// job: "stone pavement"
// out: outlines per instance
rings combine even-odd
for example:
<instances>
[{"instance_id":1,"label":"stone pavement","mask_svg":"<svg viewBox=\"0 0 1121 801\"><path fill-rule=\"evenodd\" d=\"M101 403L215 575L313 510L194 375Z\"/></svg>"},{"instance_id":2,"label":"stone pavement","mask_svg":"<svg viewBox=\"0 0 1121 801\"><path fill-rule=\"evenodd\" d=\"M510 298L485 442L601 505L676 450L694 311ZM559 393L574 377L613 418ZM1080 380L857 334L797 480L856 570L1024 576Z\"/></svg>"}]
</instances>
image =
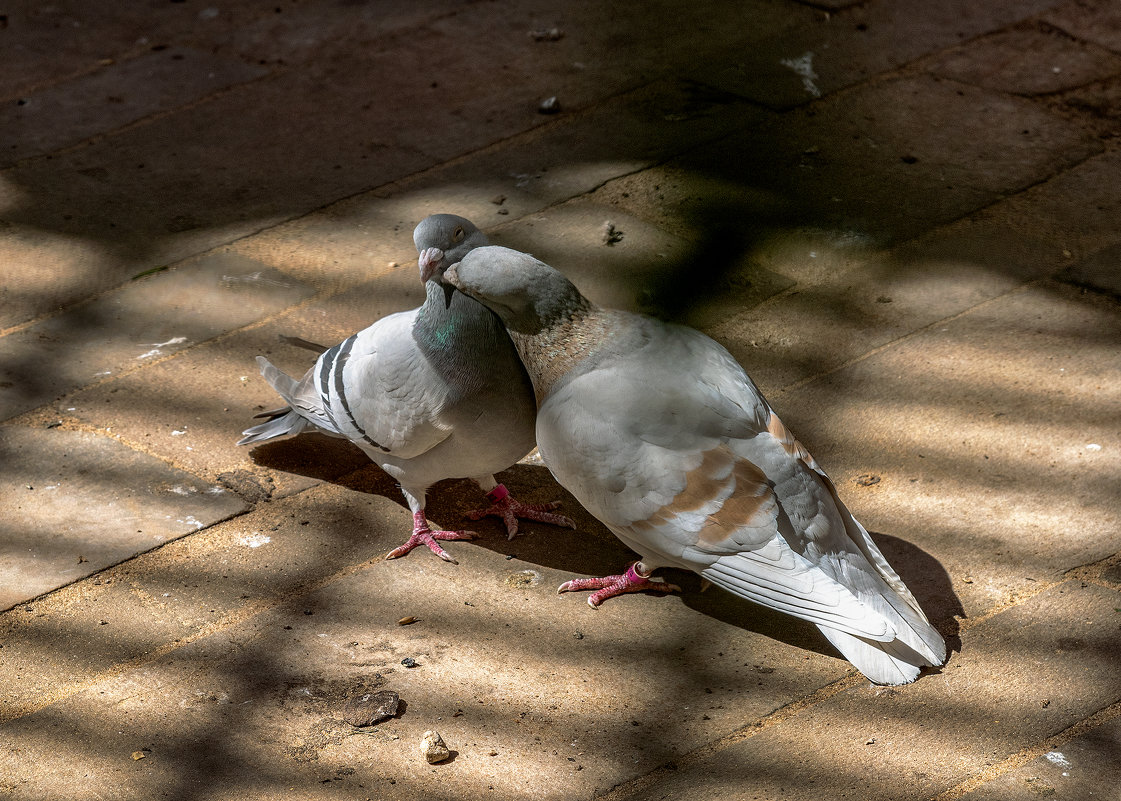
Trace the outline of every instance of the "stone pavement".
<instances>
[{"instance_id":1,"label":"stone pavement","mask_svg":"<svg viewBox=\"0 0 1121 801\"><path fill-rule=\"evenodd\" d=\"M193 0L106 5L64 0L0 8L0 668L0 796L21 799L893 799L1117 798L1121 760L1121 113L1121 12L1111 0L767 0L672 2ZM421 299L411 227L435 210L470 216L498 242L530 251L563 269L596 300L689 321L730 347L831 476L953 647L947 666L904 688L871 687L811 627L733 599L680 574L681 596L628 595L595 611L554 589L567 578L620 569L629 553L530 460L501 476L526 499L563 498L577 532L528 523L513 542L489 519L475 543L453 543L457 567L420 552L390 563L380 557L408 534L409 514L393 482L352 447L310 434L250 450L234 445L253 413L277 403L252 361L262 352L295 374L310 362L278 334L331 342ZM404 702L395 717L368 728L346 723L346 702L374 690L395 690ZM431 492L431 518L449 528L480 500L470 481L448 481ZM417 746L427 729L441 731L454 758L433 767ZM623 239L603 244L608 219ZM554 95L560 113L537 112Z\"/></svg>"}]
</instances>

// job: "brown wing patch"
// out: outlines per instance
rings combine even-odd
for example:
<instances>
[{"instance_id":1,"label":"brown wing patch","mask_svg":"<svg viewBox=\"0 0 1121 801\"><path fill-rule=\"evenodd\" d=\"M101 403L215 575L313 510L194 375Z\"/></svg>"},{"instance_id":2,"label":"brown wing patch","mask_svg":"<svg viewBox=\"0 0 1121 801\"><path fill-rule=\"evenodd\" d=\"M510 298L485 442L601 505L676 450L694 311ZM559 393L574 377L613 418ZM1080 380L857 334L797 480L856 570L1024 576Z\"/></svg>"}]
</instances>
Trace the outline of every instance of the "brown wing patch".
<instances>
[{"instance_id":1,"label":"brown wing patch","mask_svg":"<svg viewBox=\"0 0 1121 801\"><path fill-rule=\"evenodd\" d=\"M806 449L793 435L786 427L773 411L771 412L767 428L768 432L778 440L789 455L802 461L813 470L820 472L820 468L812 456Z\"/></svg>"},{"instance_id":2,"label":"brown wing patch","mask_svg":"<svg viewBox=\"0 0 1121 801\"><path fill-rule=\"evenodd\" d=\"M699 512L720 498L724 500L718 509L708 515L707 520L698 535L698 544L716 547L728 542L738 529L758 521L759 512L774 499L770 485L762 470L748 460L736 455L725 444L704 453L701 464L686 474L686 486L666 505L657 510L647 520L632 524L636 530L647 530L664 523L672 523L682 514Z\"/></svg>"}]
</instances>

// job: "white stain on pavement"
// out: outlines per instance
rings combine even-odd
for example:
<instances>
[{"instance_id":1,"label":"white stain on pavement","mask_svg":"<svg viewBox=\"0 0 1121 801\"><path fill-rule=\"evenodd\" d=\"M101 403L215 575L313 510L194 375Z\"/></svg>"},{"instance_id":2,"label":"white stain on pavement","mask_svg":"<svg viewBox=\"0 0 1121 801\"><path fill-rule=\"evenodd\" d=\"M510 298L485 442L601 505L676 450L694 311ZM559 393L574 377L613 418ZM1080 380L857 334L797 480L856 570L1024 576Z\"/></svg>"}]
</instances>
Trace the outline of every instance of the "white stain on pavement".
<instances>
[{"instance_id":1,"label":"white stain on pavement","mask_svg":"<svg viewBox=\"0 0 1121 801\"><path fill-rule=\"evenodd\" d=\"M815 82L819 77L813 69L814 52L808 51L798 58L782 59L780 63L793 71L802 78L803 87L809 95L816 98L821 96L821 91Z\"/></svg>"},{"instance_id":2,"label":"white stain on pavement","mask_svg":"<svg viewBox=\"0 0 1121 801\"><path fill-rule=\"evenodd\" d=\"M187 342L187 337L180 336L161 343L149 343L147 346L152 349L137 357L137 360L149 359L162 354L162 349L169 346L182 344Z\"/></svg>"},{"instance_id":3,"label":"white stain on pavement","mask_svg":"<svg viewBox=\"0 0 1121 801\"><path fill-rule=\"evenodd\" d=\"M244 545L250 548L258 548L270 542L272 538L259 532L254 532L253 534L240 538L239 542Z\"/></svg>"},{"instance_id":4,"label":"white stain on pavement","mask_svg":"<svg viewBox=\"0 0 1121 801\"><path fill-rule=\"evenodd\" d=\"M1064 777L1069 776L1068 768L1072 767L1071 761L1062 753L1058 751L1051 751L1044 755L1048 761L1057 766L1064 769L1062 773Z\"/></svg>"}]
</instances>

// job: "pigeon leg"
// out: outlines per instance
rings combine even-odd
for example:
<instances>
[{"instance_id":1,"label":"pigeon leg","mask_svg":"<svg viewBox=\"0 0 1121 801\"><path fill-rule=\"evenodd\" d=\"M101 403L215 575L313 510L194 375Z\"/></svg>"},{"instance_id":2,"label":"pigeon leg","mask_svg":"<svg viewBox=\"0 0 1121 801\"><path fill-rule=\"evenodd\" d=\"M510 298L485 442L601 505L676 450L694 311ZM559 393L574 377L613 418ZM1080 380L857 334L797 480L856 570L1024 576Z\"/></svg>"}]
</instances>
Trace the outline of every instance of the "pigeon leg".
<instances>
[{"instance_id":1,"label":"pigeon leg","mask_svg":"<svg viewBox=\"0 0 1121 801\"><path fill-rule=\"evenodd\" d=\"M406 555L413 549L421 544L425 545L440 558L453 564L459 564L436 541L461 540L468 540L477 536L475 532L463 530L456 531L432 530L429 526L424 511L420 510L414 513L414 525L413 532L407 542L387 554L385 559L393 559Z\"/></svg>"},{"instance_id":2,"label":"pigeon leg","mask_svg":"<svg viewBox=\"0 0 1121 801\"><path fill-rule=\"evenodd\" d=\"M626 593L651 590L661 592L680 592L682 588L661 580L652 580L650 576L653 570L647 571L640 561L630 565L624 574L597 578L577 579L567 581L558 588L558 593L582 590L597 590L588 597L588 604L596 609L606 599Z\"/></svg>"},{"instance_id":3,"label":"pigeon leg","mask_svg":"<svg viewBox=\"0 0 1121 801\"><path fill-rule=\"evenodd\" d=\"M504 520L508 534L508 539L513 539L518 532L518 518L533 520L576 529L574 521L564 516L552 512L560 506L559 501L533 505L523 504L512 497L504 485L499 484L487 493L486 498L493 504L488 508L473 510L465 514L469 519L478 520L486 516L498 516Z\"/></svg>"}]
</instances>

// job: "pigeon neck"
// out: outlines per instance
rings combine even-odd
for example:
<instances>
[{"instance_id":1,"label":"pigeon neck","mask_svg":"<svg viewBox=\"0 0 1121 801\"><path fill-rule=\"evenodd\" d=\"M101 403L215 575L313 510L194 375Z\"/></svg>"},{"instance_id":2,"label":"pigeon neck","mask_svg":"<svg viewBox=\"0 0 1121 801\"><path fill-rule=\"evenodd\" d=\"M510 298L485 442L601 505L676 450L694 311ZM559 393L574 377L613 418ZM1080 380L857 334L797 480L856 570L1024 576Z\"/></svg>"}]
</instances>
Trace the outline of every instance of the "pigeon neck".
<instances>
[{"instance_id":1,"label":"pigeon neck","mask_svg":"<svg viewBox=\"0 0 1121 801\"><path fill-rule=\"evenodd\" d=\"M531 378L539 406L560 381L581 373L595 363L595 356L611 339L611 310L605 310L588 303L570 312L551 325L531 334L509 330L510 336Z\"/></svg>"},{"instance_id":2,"label":"pigeon neck","mask_svg":"<svg viewBox=\"0 0 1121 801\"><path fill-rule=\"evenodd\" d=\"M426 285L427 299L418 310L413 327L413 336L426 358L439 370L448 369L461 373L470 370L470 361L462 358L463 342L470 342L485 353L505 336L502 325L494 313L473 299L456 290L446 293L445 286L430 280Z\"/></svg>"}]
</instances>

